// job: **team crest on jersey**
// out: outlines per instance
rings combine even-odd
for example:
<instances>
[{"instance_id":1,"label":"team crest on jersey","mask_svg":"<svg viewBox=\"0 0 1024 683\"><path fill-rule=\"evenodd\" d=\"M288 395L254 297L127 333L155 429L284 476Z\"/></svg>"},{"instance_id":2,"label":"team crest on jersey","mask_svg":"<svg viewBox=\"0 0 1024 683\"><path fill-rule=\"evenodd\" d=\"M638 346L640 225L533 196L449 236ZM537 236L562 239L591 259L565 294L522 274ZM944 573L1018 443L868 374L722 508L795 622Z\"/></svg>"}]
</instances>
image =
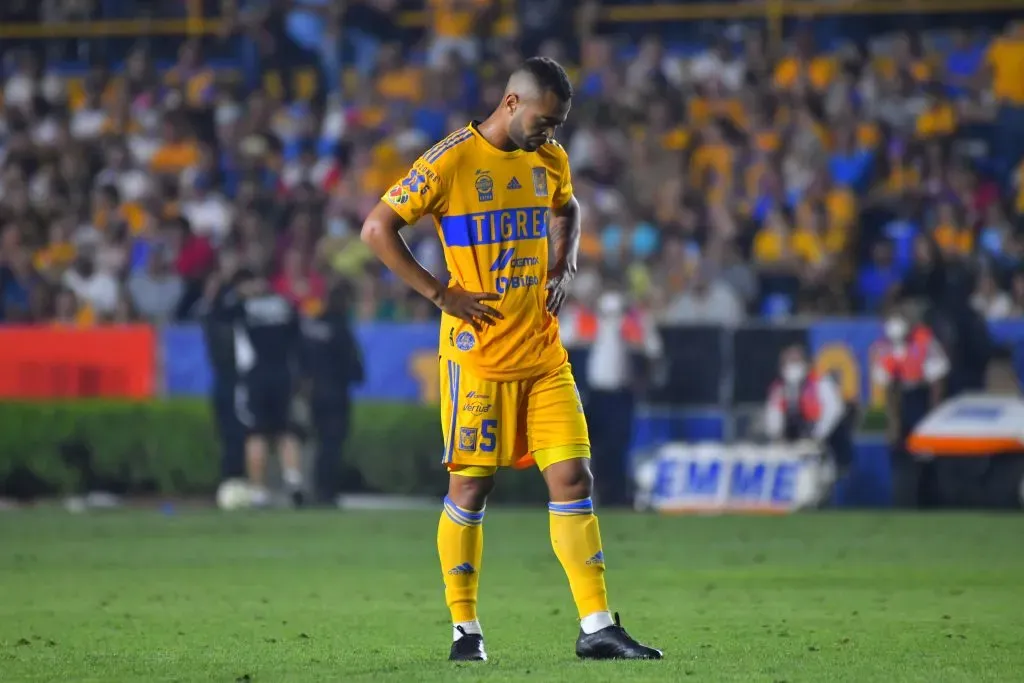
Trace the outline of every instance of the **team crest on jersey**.
<instances>
[{"instance_id":1,"label":"team crest on jersey","mask_svg":"<svg viewBox=\"0 0 1024 683\"><path fill-rule=\"evenodd\" d=\"M462 351L470 351L475 345L475 338L471 332L463 331L456 336L455 343L457 348Z\"/></svg>"},{"instance_id":2,"label":"team crest on jersey","mask_svg":"<svg viewBox=\"0 0 1024 683\"><path fill-rule=\"evenodd\" d=\"M493 200L493 196L494 182L488 171L478 169L476 172L477 177L475 183L475 188L478 194L478 201L485 202Z\"/></svg>"},{"instance_id":3,"label":"team crest on jersey","mask_svg":"<svg viewBox=\"0 0 1024 683\"><path fill-rule=\"evenodd\" d=\"M466 451L476 451L478 428L461 427L459 435L459 450Z\"/></svg>"},{"instance_id":4,"label":"team crest on jersey","mask_svg":"<svg viewBox=\"0 0 1024 683\"><path fill-rule=\"evenodd\" d=\"M409 194L405 187L399 186L395 186L390 191L387 196L389 202L395 205L405 205L409 200Z\"/></svg>"},{"instance_id":5,"label":"team crest on jersey","mask_svg":"<svg viewBox=\"0 0 1024 683\"><path fill-rule=\"evenodd\" d=\"M546 169L542 167L532 167L532 175L535 194L538 197L548 197L547 173Z\"/></svg>"},{"instance_id":6,"label":"team crest on jersey","mask_svg":"<svg viewBox=\"0 0 1024 683\"><path fill-rule=\"evenodd\" d=\"M517 178L513 176L506 186L506 190L518 190L523 188Z\"/></svg>"}]
</instances>

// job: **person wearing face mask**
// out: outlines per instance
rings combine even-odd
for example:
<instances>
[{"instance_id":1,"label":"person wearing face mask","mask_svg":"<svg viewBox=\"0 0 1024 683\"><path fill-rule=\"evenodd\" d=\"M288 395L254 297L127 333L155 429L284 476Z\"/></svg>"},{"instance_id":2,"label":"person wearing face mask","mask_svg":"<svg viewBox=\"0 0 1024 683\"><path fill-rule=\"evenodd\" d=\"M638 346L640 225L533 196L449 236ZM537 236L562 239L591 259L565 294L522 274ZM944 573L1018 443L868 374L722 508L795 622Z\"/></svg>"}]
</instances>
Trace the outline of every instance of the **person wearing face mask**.
<instances>
[{"instance_id":1,"label":"person wearing face mask","mask_svg":"<svg viewBox=\"0 0 1024 683\"><path fill-rule=\"evenodd\" d=\"M872 381L886 388L886 411L890 427L891 455L894 503L899 507L917 507L930 504L934 490L934 462L913 459L905 445L908 437L929 412L940 404L944 397L944 381L950 371L950 362L946 353L930 328L917 320L912 310L906 304L895 304L887 313L884 324L884 337L872 345L871 353Z\"/></svg>"},{"instance_id":2,"label":"person wearing face mask","mask_svg":"<svg viewBox=\"0 0 1024 683\"><path fill-rule=\"evenodd\" d=\"M590 346L585 369L586 397L583 403L591 435L593 468L604 475L596 477L597 495L603 505L625 506L632 503L628 488L630 479L626 471L637 395L642 389L642 381L648 372L637 372L635 362L640 355L646 362L646 369L650 369L662 357L662 342L653 324L641 311L630 305L625 295L617 289L610 289L597 296L593 307L583 306L573 309L560 324L563 344L569 347L582 344Z\"/></svg>"},{"instance_id":3,"label":"person wearing face mask","mask_svg":"<svg viewBox=\"0 0 1024 683\"><path fill-rule=\"evenodd\" d=\"M793 441L812 439L826 449L841 472L848 467L852 459L851 419L839 387L832 377L815 372L809 363L803 347L796 345L783 350L780 358L779 377L770 388L765 411L765 433L773 441Z\"/></svg>"}]
</instances>

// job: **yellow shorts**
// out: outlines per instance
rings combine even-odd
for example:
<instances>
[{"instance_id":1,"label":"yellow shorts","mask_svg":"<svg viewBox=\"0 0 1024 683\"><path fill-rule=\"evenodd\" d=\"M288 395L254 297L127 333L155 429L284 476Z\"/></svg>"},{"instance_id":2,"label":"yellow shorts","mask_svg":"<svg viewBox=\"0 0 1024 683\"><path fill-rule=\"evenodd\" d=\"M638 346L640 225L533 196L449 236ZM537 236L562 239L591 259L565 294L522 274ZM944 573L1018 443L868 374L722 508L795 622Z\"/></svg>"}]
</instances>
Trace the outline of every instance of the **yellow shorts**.
<instances>
[{"instance_id":1,"label":"yellow shorts","mask_svg":"<svg viewBox=\"0 0 1024 683\"><path fill-rule=\"evenodd\" d=\"M440 362L441 378L441 415L444 444L443 462L449 470L479 476L491 474L496 467L524 468L538 462L542 469L555 462L575 457L589 457L589 435L578 390L568 363L541 377L505 382L476 378L455 361L442 358Z\"/></svg>"}]
</instances>

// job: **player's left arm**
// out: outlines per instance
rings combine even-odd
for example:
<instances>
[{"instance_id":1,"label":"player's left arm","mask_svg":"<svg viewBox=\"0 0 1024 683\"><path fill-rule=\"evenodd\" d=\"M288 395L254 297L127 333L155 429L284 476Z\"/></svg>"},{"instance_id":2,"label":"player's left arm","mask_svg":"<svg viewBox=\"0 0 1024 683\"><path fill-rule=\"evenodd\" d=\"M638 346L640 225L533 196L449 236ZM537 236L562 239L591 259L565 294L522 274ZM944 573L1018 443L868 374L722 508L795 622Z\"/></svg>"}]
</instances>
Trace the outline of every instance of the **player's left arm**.
<instances>
[{"instance_id":1,"label":"player's left arm","mask_svg":"<svg viewBox=\"0 0 1024 683\"><path fill-rule=\"evenodd\" d=\"M548 289L547 308L550 313L557 315L567 296L569 285L576 274L581 235L581 219L579 202L574 198L567 155L559 148L563 162L562 168L552 200L551 221L549 228L549 238L553 245L554 262L548 274L547 291Z\"/></svg>"}]
</instances>

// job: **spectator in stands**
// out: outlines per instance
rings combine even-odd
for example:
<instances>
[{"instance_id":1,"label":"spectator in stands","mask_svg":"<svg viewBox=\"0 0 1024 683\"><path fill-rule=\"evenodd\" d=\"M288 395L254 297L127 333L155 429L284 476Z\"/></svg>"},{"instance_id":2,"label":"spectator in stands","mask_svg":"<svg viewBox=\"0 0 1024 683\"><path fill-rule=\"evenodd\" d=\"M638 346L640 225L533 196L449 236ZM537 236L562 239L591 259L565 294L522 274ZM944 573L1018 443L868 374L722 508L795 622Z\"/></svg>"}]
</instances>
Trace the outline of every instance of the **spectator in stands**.
<instances>
[{"instance_id":1,"label":"spectator in stands","mask_svg":"<svg viewBox=\"0 0 1024 683\"><path fill-rule=\"evenodd\" d=\"M685 290L670 301L661 319L668 324L697 324L735 326L742 322L745 316L741 301L731 286L718 277L710 266L703 266L689 281Z\"/></svg>"},{"instance_id":2,"label":"spectator in stands","mask_svg":"<svg viewBox=\"0 0 1024 683\"><path fill-rule=\"evenodd\" d=\"M492 8L494 0L430 0L429 5L431 28L431 39L428 56L429 63L433 66L438 66L451 53L456 53L465 64L472 64L476 62L480 53L480 42L477 33L485 24L484 19Z\"/></svg>"},{"instance_id":3,"label":"spectator in stands","mask_svg":"<svg viewBox=\"0 0 1024 683\"><path fill-rule=\"evenodd\" d=\"M173 270L171 260L165 248L159 248L149 257L145 270L135 273L129 278L127 287L130 295L130 302L141 318L149 322L162 323L173 319L184 294L184 284L182 278Z\"/></svg>"},{"instance_id":4,"label":"spectator in stands","mask_svg":"<svg viewBox=\"0 0 1024 683\"><path fill-rule=\"evenodd\" d=\"M892 244L889 240L882 239L873 244L871 261L861 268L858 278L858 293L861 299L861 308L866 312L878 312L890 293L901 283L902 273L895 263Z\"/></svg>"},{"instance_id":5,"label":"spectator in stands","mask_svg":"<svg viewBox=\"0 0 1024 683\"><path fill-rule=\"evenodd\" d=\"M95 247L89 247L80 251L74 263L64 274L62 282L82 303L92 315L101 318L112 314L117 306L120 286L117 280L108 272L95 268Z\"/></svg>"},{"instance_id":6,"label":"spectator in stands","mask_svg":"<svg viewBox=\"0 0 1024 683\"><path fill-rule=\"evenodd\" d=\"M991 43L985 61L992 85L992 92L999 104L993 147L1004 177L1008 179L1017 163L1024 157L1024 144L1020 132L1024 127L1024 21L1017 20L1008 24L1004 34Z\"/></svg>"}]
</instances>

